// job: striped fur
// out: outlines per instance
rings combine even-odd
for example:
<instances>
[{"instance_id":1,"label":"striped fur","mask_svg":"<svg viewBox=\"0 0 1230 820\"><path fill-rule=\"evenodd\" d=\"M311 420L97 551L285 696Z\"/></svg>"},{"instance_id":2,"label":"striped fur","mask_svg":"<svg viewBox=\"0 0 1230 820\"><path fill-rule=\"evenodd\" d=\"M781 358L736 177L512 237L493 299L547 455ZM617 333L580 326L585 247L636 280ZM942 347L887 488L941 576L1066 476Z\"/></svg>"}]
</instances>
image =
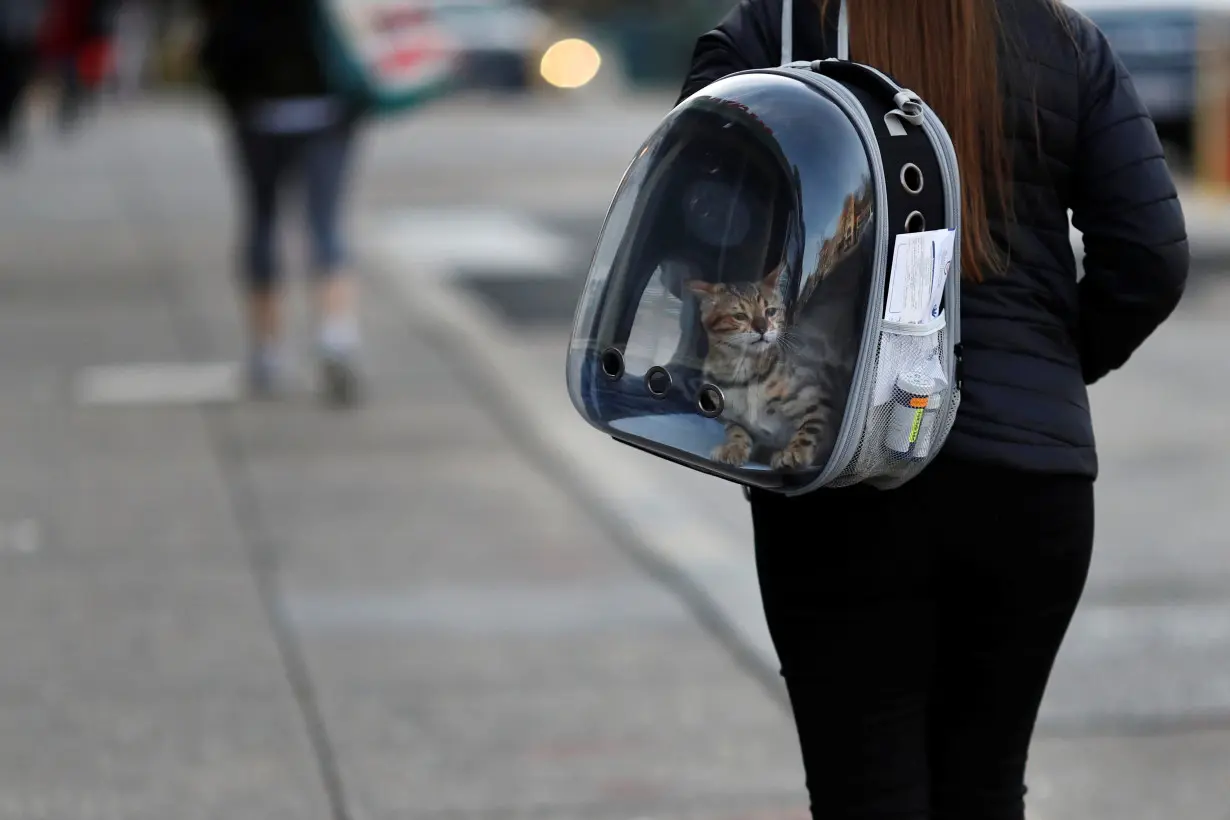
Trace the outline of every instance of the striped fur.
<instances>
[{"instance_id":1,"label":"striped fur","mask_svg":"<svg viewBox=\"0 0 1230 820\"><path fill-rule=\"evenodd\" d=\"M698 296L710 348L704 363L704 379L720 387L725 397L722 419L726 430L725 441L711 452L711 459L734 466L757 460L758 452L766 453L769 466L779 471L811 468L835 437L836 416L834 402L845 359L823 337L791 325L779 286L781 266L759 282L728 284L690 280L687 287Z\"/></svg>"}]
</instances>

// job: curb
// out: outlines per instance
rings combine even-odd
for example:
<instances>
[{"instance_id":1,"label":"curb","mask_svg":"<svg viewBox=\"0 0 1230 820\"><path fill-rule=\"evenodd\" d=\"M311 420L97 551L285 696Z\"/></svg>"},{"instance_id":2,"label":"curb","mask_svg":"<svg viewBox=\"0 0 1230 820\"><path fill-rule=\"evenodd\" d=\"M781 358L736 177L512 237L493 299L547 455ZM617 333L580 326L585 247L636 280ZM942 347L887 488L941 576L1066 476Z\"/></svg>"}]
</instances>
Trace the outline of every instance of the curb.
<instances>
[{"instance_id":1,"label":"curb","mask_svg":"<svg viewBox=\"0 0 1230 820\"><path fill-rule=\"evenodd\" d=\"M1189 272L1195 275L1209 276L1230 274L1230 250L1217 254L1192 254Z\"/></svg>"},{"instance_id":2,"label":"curb","mask_svg":"<svg viewBox=\"0 0 1230 820\"><path fill-rule=\"evenodd\" d=\"M407 270L398 262L396 252L375 236L366 237L370 263L401 300L413 328L457 367L460 376L517 442L645 568L684 600L702 622L781 705L788 704L762 610L751 545L736 539L706 519L706 513L670 487L671 470L684 469L664 462L659 466L647 456L593 431L574 411L566 393L563 375L565 350L559 350L558 367L544 366L542 358L520 348L495 313L449 284L447 271ZM742 502L738 488L714 486Z\"/></svg>"}]
</instances>

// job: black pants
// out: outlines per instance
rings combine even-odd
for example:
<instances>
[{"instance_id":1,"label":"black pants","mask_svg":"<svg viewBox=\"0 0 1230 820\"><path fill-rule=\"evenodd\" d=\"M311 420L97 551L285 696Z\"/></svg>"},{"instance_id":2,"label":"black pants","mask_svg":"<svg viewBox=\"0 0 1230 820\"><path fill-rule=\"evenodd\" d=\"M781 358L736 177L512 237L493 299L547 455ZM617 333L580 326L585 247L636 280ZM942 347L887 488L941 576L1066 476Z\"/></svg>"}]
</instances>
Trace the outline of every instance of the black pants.
<instances>
[{"instance_id":1,"label":"black pants","mask_svg":"<svg viewBox=\"0 0 1230 820\"><path fill-rule=\"evenodd\" d=\"M295 133L263 133L239 121L232 115L231 130L234 136L235 156L244 195L245 217L242 271L249 291L263 293L274 291L280 283L281 273L277 250L277 232L280 200L287 187L302 184L313 272L320 278L336 275L348 259L342 236L341 211L350 169L351 152L357 124L351 117L321 129Z\"/></svg>"},{"instance_id":2,"label":"black pants","mask_svg":"<svg viewBox=\"0 0 1230 820\"><path fill-rule=\"evenodd\" d=\"M13 42L0 38L0 150L8 147L9 143L17 139L16 131L21 114L24 94L32 78L36 65L37 53L33 44Z\"/></svg>"},{"instance_id":3,"label":"black pants","mask_svg":"<svg viewBox=\"0 0 1230 820\"><path fill-rule=\"evenodd\" d=\"M1084 587L1091 558L1094 520L1092 480L1073 477L1041 476L939 460L917 479L893 491L846 487L791 499L759 491L752 494L757 563L768 625L779 656L797 724L813 815L818 820L1023 820L1026 761L1036 718L1052 665Z\"/></svg>"}]
</instances>

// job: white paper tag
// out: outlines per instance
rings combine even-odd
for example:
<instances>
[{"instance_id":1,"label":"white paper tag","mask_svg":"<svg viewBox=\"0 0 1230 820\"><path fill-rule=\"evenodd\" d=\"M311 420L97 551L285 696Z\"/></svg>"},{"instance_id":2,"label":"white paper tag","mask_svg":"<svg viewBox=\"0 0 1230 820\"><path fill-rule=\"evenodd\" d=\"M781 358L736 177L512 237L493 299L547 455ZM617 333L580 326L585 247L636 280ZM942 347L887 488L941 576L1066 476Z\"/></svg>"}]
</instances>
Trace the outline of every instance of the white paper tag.
<instances>
[{"instance_id":1,"label":"white paper tag","mask_svg":"<svg viewBox=\"0 0 1230 820\"><path fill-rule=\"evenodd\" d=\"M885 321L903 324L922 324L938 316L946 278L951 268L955 231L950 229L938 230L897 235L884 316Z\"/></svg>"}]
</instances>

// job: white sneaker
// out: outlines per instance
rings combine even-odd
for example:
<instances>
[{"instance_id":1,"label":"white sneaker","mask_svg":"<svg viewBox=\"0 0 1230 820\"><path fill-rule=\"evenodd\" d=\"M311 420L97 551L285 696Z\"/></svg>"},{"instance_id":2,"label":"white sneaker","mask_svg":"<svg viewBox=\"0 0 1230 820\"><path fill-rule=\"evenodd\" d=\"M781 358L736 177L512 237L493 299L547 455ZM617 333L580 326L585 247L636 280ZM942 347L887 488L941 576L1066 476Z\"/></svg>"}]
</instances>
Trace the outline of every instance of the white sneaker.
<instances>
[{"instance_id":1,"label":"white sneaker","mask_svg":"<svg viewBox=\"0 0 1230 820\"><path fill-rule=\"evenodd\" d=\"M362 380L358 364L358 355L360 344L357 322L351 317L326 319L322 324L318 338L318 351L320 355L322 391L325 399L333 405L348 406L358 403L362 397Z\"/></svg>"},{"instance_id":2,"label":"white sneaker","mask_svg":"<svg viewBox=\"0 0 1230 820\"><path fill-rule=\"evenodd\" d=\"M270 398L279 394L283 386L284 376L284 366L280 352L271 346L265 345L259 347L250 354L247 366L247 384L249 392L257 398Z\"/></svg>"}]
</instances>

